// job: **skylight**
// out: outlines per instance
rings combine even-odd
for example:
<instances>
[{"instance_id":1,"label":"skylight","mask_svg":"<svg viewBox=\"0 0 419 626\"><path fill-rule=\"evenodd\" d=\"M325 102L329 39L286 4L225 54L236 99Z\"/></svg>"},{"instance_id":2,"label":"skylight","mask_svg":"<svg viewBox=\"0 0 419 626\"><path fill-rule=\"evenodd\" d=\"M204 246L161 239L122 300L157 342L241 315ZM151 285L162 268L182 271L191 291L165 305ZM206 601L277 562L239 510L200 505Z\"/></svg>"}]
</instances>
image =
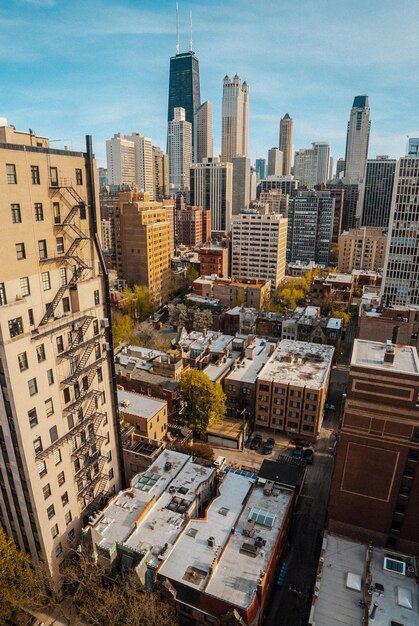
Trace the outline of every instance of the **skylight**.
<instances>
[{"instance_id":1,"label":"skylight","mask_svg":"<svg viewBox=\"0 0 419 626\"><path fill-rule=\"evenodd\" d=\"M250 512L249 518L255 521L256 523L272 528L276 517L274 513L265 510L257 507L253 507Z\"/></svg>"}]
</instances>

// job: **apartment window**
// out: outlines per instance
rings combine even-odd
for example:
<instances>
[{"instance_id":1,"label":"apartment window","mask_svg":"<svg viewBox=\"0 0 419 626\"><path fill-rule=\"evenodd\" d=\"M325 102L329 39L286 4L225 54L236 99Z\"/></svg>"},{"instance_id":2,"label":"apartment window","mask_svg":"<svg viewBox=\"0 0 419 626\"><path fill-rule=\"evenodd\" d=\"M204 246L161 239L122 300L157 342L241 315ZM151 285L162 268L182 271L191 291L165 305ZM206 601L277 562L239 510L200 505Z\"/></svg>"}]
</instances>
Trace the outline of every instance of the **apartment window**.
<instances>
[{"instance_id":1,"label":"apartment window","mask_svg":"<svg viewBox=\"0 0 419 626\"><path fill-rule=\"evenodd\" d=\"M33 378L28 381L28 387L30 396L31 396L35 395L38 391L36 378Z\"/></svg>"},{"instance_id":2,"label":"apartment window","mask_svg":"<svg viewBox=\"0 0 419 626\"><path fill-rule=\"evenodd\" d=\"M46 465L45 461L41 461L37 463L37 468L39 475L40 478L44 477L47 473Z\"/></svg>"},{"instance_id":3,"label":"apartment window","mask_svg":"<svg viewBox=\"0 0 419 626\"><path fill-rule=\"evenodd\" d=\"M52 505L48 507L47 510L48 519L52 519L54 517L55 513L55 509L53 504L50 504Z\"/></svg>"},{"instance_id":4,"label":"apartment window","mask_svg":"<svg viewBox=\"0 0 419 626\"><path fill-rule=\"evenodd\" d=\"M51 534L53 539L58 536L59 533L58 526L56 523L51 529Z\"/></svg>"},{"instance_id":5,"label":"apartment window","mask_svg":"<svg viewBox=\"0 0 419 626\"><path fill-rule=\"evenodd\" d=\"M61 222L60 205L58 202L54 202L53 205L54 224L60 224Z\"/></svg>"},{"instance_id":6,"label":"apartment window","mask_svg":"<svg viewBox=\"0 0 419 626\"><path fill-rule=\"evenodd\" d=\"M85 220L86 218L86 205L83 203L82 202L79 206L79 216L81 220Z\"/></svg>"},{"instance_id":7,"label":"apartment window","mask_svg":"<svg viewBox=\"0 0 419 626\"><path fill-rule=\"evenodd\" d=\"M83 183L82 170L80 169L75 169L76 181L76 185L82 185Z\"/></svg>"},{"instance_id":8,"label":"apartment window","mask_svg":"<svg viewBox=\"0 0 419 626\"><path fill-rule=\"evenodd\" d=\"M79 494L82 490L83 492L83 481L84 480L80 479L77 482L77 486L78 492Z\"/></svg>"},{"instance_id":9,"label":"apartment window","mask_svg":"<svg viewBox=\"0 0 419 626\"><path fill-rule=\"evenodd\" d=\"M21 242L22 243L17 243L15 244L17 260L22 260L26 258L25 249L25 244Z\"/></svg>"},{"instance_id":10,"label":"apartment window","mask_svg":"<svg viewBox=\"0 0 419 626\"><path fill-rule=\"evenodd\" d=\"M306 432L313 432L314 428L315 427L305 424L303 424L302 430Z\"/></svg>"},{"instance_id":11,"label":"apartment window","mask_svg":"<svg viewBox=\"0 0 419 626\"><path fill-rule=\"evenodd\" d=\"M42 272L41 274L42 286L44 291L50 290L51 289L50 274L49 272Z\"/></svg>"},{"instance_id":12,"label":"apartment window","mask_svg":"<svg viewBox=\"0 0 419 626\"><path fill-rule=\"evenodd\" d=\"M51 417L54 413L54 410L52 398L50 398L45 401L45 409L47 418Z\"/></svg>"},{"instance_id":13,"label":"apartment window","mask_svg":"<svg viewBox=\"0 0 419 626\"><path fill-rule=\"evenodd\" d=\"M54 384L54 376L53 371L54 370L50 369L48 370L47 371L47 376L48 384L50 385Z\"/></svg>"},{"instance_id":14,"label":"apartment window","mask_svg":"<svg viewBox=\"0 0 419 626\"><path fill-rule=\"evenodd\" d=\"M38 240L38 244L39 256L40 259L45 259L48 257L47 252L47 247L46 240Z\"/></svg>"},{"instance_id":15,"label":"apartment window","mask_svg":"<svg viewBox=\"0 0 419 626\"><path fill-rule=\"evenodd\" d=\"M19 317L8 321L8 324L10 336L12 338L17 336L23 334L23 326L22 319L23 318Z\"/></svg>"},{"instance_id":16,"label":"apartment window","mask_svg":"<svg viewBox=\"0 0 419 626\"><path fill-rule=\"evenodd\" d=\"M11 204L11 211L12 223L17 224L15 223L20 223L22 222L20 205L18 204Z\"/></svg>"},{"instance_id":17,"label":"apartment window","mask_svg":"<svg viewBox=\"0 0 419 626\"><path fill-rule=\"evenodd\" d=\"M95 336L99 334L99 325L98 320L95 319L93 322L93 335Z\"/></svg>"},{"instance_id":18,"label":"apartment window","mask_svg":"<svg viewBox=\"0 0 419 626\"><path fill-rule=\"evenodd\" d=\"M298 427L298 423L296 422L288 421L287 424L287 428L293 429L297 429Z\"/></svg>"},{"instance_id":19,"label":"apartment window","mask_svg":"<svg viewBox=\"0 0 419 626\"><path fill-rule=\"evenodd\" d=\"M23 277L21 278L20 279L20 285L21 297L25 297L30 295L30 291L29 278L27 277Z\"/></svg>"},{"instance_id":20,"label":"apartment window","mask_svg":"<svg viewBox=\"0 0 419 626\"><path fill-rule=\"evenodd\" d=\"M262 391L269 391L269 386L267 385L262 384L259 386L259 390Z\"/></svg>"},{"instance_id":21,"label":"apartment window","mask_svg":"<svg viewBox=\"0 0 419 626\"><path fill-rule=\"evenodd\" d=\"M63 313L68 313L71 311L70 304L70 299L69 297L65 297L64 299L63 297Z\"/></svg>"},{"instance_id":22,"label":"apartment window","mask_svg":"<svg viewBox=\"0 0 419 626\"><path fill-rule=\"evenodd\" d=\"M100 299L99 290L95 290L94 293L94 304L97 305L100 303Z\"/></svg>"},{"instance_id":23,"label":"apartment window","mask_svg":"<svg viewBox=\"0 0 419 626\"><path fill-rule=\"evenodd\" d=\"M49 483L43 487L43 492L44 498L45 500L49 498L51 495L51 488Z\"/></svg>"},{"instance_id":24,"label":"apartment window","mask_svg":"<svg viewBox=\"0 0 419 626\"><path fill-rule=\"evenodd\" d=\"M28 363L26 351L22 353L18 354L18 362L20 371L22 372L28 369Z\"/></svg>"},{"instance_id":25,"label":"apartment window","mask_svg":"<svg viewBox=\"0 0 419 626\"><path fill-rule=\"evenodd\" d=\"M37 454L43 450L41 437L36 438L33 443L35 452Z\"/></svg>"},{"instance_id":26,"label":"apartment window","mask_svg":"<svg viewBox=\"0 0 419 626\"><path fill-rule=\"evenodd\" d=\"M42 221L44 220L43 207L42 203L35 203L34 206L35 217L35 221Z\"/></svg>"},{"instance_id":27,"label":"apartment window","mask_svg":"<svg viewBox=\"0 0 419 626\"><path fill-rule=\"evenodd\" d=\"M57 167L50 167L50 183L52 187L58 187L58 171Z\"/></svg>"},{"instance_id":28,"label":"apartment window","mask_svg":"<svg viewBox=\"0 0 419 626\"><path fill-rule=\"evenodd\" d=\"M36 347L36 350L38 362L42 362L46 360L46 356L45 351L44 344L40 344L40 345Z\"/></svg>"},{"instance_id":29,"label":"apartment window","mask_svg":"<svg viewBox=\"0 0 419 626\"><path fill-rule=\"evenodd\" d=\"M32 165L31 168L31 174L32 184L37 185L41 184L40 183L40 178L39 167L37 166Z\"/></svg>"},{"instance_id":30,"label":"apartment window","mask_svg":"<svg viewBox=\"0 0 419 626\"><path fill-rule=\"evenodd\" d=\"M7 183L10 184L17 184L16 168L15 164L6 164L6 169Z\"/></svg>"},{"instance_id":31,"label":"apartment window","mask_svg":"<svg viewBox=\"0 0 419 626\"><path fill-rule=\"evenodd\" d=\"M60 274L59 272L60 278L60 285L63 286L67 284L67 273L66 268L60 268Z\"/></svg>"},{"instance_id":32,"label":"apartment window","mask_svg":"<svg viewBox=\"0 0 419 626\"><path fill-rule=\"evenodd\" d=\"M68 533L68 538L71 543L75 538L75 530L73 527ZM69 512L70 518L70 522L69 520L68 525L71 521L71 512ZM66 516L67 518L67 515Z\"/></svg>"},{"instance_id":33,"label":"apartment window","mask_svg":"<svg viewBox=\"0 0 419 626\"><path fill-rule=\"evenodd\" d=\"M69 502L68 493L66 492L61 496L62 506L66 506Z\"/></svg>"},{"instance_id":34,"label":"apartment window","mask_svg":"<svg viewBox=\"0 0 419 626\"><path fill-rule=\"evenodd\" d=\"M61 542L56 546L55 551L55 555L56 557L60 556L63 552L62 544Z\"/></svg>"},{"instance_id":35,"label":"apartment window","mask_svg":"<svg viewBox=\"0 0 419 626\"><path fill-rule=\"evenodd\" d=\"M78 382L76 382L73 386L74 391L74 395L75 399L78 399L80 396L80 386Z\"/></svg>"},{"instance_id":36,"label":"apartment window","mask_svg":"<svg viewBox=\"0 0 419 626\"><path fill-rule=\"evenodd\" d=\"M62 237L57 237L56 240L57 254L63 254L64 252L64 238Z\"/></svg>"},{"instance_id":37,"label":"apartment window","mask_svg":"<svg viewBox=\"0 0 419 626\"><path fill-rule=\"evenodd\" d=\"M0 305L4 305L7 304L7 301L5 287L4 283L0 283Z\"/></svg>"},{"instance_id":38,"label":"apartment window","mask_svg":"<svg viewBox=\"0 0 419 626\"><path fill-rule=\"evenodd\" d=\"M308 393L306 397L307 397L308 400L317 400L317 395L312 393Z\"/></svg>"},{"instance_id":39,"label":"apartment window","mask_svg":"<svg viewBox=\"0 0 419 626\"><path fill-rule=\"evenodd\" d=\"M58 354L64 351L64 347L63 338L62 336L58 336L56 338L56 342Z\"/></svg>"},{"instance_id":40,"label":"apartment window","mask_svg":"<svg viewBox=\"0 0 419 626\"><path fill-rule=\"evenodd\" d=\"M64 470L57 475L58 485L61 486L65 483L65 477Z\"/></svg>"},{"instance_id":41,"label":"apartment window","mask_svg":"<svg viewBox=\"0 0 419 626\"><path fill-rule=\"evenodd\" d=\"M70 402L71 396L70 392L70 388L68 387L67 387L63 389L64 401L67 405L68 402Z\"/></svg>"},{"instance_id":42,"label":"apartment window","mask_svg":"<svg viewBox=\"0 0 419 626\"><path fill-rule=\"evenodd\" d=\"M100 395L101 399L101 403L102 405L105 404L106 401L105 392L102 392L101 397Z\"/></svg>"},{"instance_id":43,"label":"apartment window","mask_svg":"<svg viewBox=\"0 0 419 626\"><path fill-rule=\"evenodd\" d=\"M290 396L295 397L300 397L300 395L301 395L299 391L295 390L291 390L290 392Z\"/></svg>"},{"instance_id":44,"label":"apartment window","mask_svg":"<svg viewBox=\"0 0 419 626\"><path fill-rule=\"evenodd\" d=\"M290 406L294 408L298 408L300 407L300 403L295 401L290 401Z\"/></svg>"},{"instance_id":45,"label":"apartment window","mask_svg":"<svg viewBox=\"0 0 419 626\"><path fill-rule=\"evenodd\" d=\"M72 515L71 511L67 511L65 515L65 522L67 526L71 523L72 519ZM74 528L73 530L69 532L69 539L70 537L70 533L73 532L73 538L74 536Z\"/></svg>"},{"instance_id":46,"label":"apartment window","mask_svg":"<svg viewBox=\"0 0 419 626\"><path fill-rule=\"evenodd\" d=\"M74 418L73 414L68 414L67 419L68 425L68 429L71 430L74 426Z\"/></svg>"},{"instance_id":47,"label":"apartment window","mask_svg":"<svg viewBox=\"0 0 419 626\"><path fill-rule=\"evenodd\" d=\"M114 473L113 468L111 468L108 473L109 479L110 480L112 480L114 477Z\"/></svg>"},{"instance_id":48,"label":"apartment window","mask_svg":"<svg viewBox=\"0 0 419 626\"><path fill-rule=\"evenodd\" d=\"M29 424L31 428L32 428L38 424L38 417L36 413L36 409L30 409L32 410L28 411Z\"/></svg>"},{"instance_id":49,"label":"apartment window","mask_svg":"<svg viewBox=\"0 0 419 626\"><path fill-rule=\"evenodd\" d=\"M29 323L32 327L34 324L34 322L33 309L28 309L28 315Z\"/></svg>"},{"instance_id":50,"label":"apartment window","mask_svg":"<svg viewBox=\"0 0 419 626\"><path fill-rule=\"evenodd\" d=\"M98 368L97 371L97 375L98 381L99 383L103 382L103 377L102 368Z\"/></svg>"}]
</instances>

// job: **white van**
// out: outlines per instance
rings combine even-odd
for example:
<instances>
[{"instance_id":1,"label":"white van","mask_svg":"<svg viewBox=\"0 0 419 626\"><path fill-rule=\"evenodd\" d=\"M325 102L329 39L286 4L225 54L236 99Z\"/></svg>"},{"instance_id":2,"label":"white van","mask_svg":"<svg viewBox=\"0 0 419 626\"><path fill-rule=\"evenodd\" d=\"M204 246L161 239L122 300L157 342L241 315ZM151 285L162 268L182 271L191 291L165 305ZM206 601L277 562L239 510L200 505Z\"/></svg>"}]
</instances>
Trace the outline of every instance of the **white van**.
<instances>
[{"instance_id":1,"label":"white van","mask_svg":"<svg viewBox=\"0 0 419 626\"><path fill-rule=\"evenodd\" d=\"M225 457L221 456L219 456L215 459L214 464L214 466L220 471L224 468L226 464L226 460Z\"/></svg>"}]
</instances>

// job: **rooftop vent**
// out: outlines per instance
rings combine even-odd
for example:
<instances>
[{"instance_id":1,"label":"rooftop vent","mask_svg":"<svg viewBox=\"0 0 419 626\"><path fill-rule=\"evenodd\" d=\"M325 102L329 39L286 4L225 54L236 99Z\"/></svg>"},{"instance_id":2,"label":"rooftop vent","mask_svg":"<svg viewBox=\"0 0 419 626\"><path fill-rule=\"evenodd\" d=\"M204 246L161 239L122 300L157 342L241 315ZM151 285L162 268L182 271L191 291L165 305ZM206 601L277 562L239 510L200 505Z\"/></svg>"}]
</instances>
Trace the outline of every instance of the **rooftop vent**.
<instances>
[{"instance_id":1,"label":"rooftop vent","mask_svg":"<svg viewBox=\"0 0 419 626\"><path fill-rule=\"evenodd\" d=\"M254 545L249 543L244 542L241 547L240 549L240 553L248 555L254 558L256 557L258 552L258 548Z\"/></svg>"},{"instance_id":2,"label":"rooftop vent","mask_svg":"<svg viewBox=\"0 0 419 626\"><path fill-rule=\"evenodd\" d=\"M172 467L172 463L168 461L166 461L164 466L164 470L167 471L169 471Z\"/></svg>"},{"instance_id":3,"label":"rooftop vent","mask_svg":"<svg viewBox=\"0 0 419 626\"><path fill-rule=\"evenodd\" d=\"M212 536L210 536L207 541L208 542L208 546L211 547L215 547L215 538Z\"/></svg>"},{"instance_id":4,"label":"rooftop vent","mask_svg":"<svg viewBox=\"0 0 419 626\"><path fill-rule=\"evenodd\" d=\"M243 535L249 537L253 536L255 529L254 531L255 522L253 519L249 519L244 523L243 528Z\"/></svg>"},{"instance_id":5,"label":"rooftop vent","mask_svg":"<svg viewBox=\"0 0 419 626\"><path fill-rule=\"evenodd\" d=\"M387 344L386 349L384 355L384 363L393 364L394 362L395 355L395 351L393 346L390 341L387 341Z\"/></svg>"}]
</instances>

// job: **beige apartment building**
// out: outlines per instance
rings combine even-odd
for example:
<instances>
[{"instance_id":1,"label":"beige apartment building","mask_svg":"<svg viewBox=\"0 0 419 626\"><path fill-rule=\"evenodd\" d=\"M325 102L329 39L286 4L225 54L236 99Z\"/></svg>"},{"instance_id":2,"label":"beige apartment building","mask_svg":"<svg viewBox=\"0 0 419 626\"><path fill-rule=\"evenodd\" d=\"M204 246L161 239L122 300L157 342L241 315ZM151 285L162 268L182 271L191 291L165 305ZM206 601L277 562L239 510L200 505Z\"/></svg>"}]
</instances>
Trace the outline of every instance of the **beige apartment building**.
<instances>
[{"instance_id":1,"label":"beige apartment building","mask_svg":"<svg viewBox=\"0 0 419 626\"><path fill-rule=\"evenodd\" d=\"M135 425L136 433L153 440L160 440L164 439L167 433L168 421L168 408L166 400L163 400L147 395L119 389L118 394L119 410L122 418L131 425Z\"/></svg>"},{"instance_id":2,"label":"beige apartment building","mask_svg":"<svg viewBox=\"0 0 419 626\"><path fill-rule=\"evenodd\" d=\"M68 549L77 545L79 531L90 515L121 487L121 470L116 396L112 381L113 358L107 275L97 232L96 211L96 168L89 137L86 153L52 149L47 138L16 130L0 119L0 186L2 198L2 227L0 305L0 523L17 543L35 559L42 559L48 564L55 577Z\"/></svg>"},{"instance_id":3,"label":"beige apartment building","mask_svg":"<svg viewBox=\"0 0 419 626\"><path fill-rule=\"evenodd\" d=\"M148 287L151 295L155 302L160 303L165 300L168 291L170 271L171 225L167 215L167 205L161 202L150 201L147 193L135 191L121 192L118 203L115 207L115 236L117 244L117 265L118 277L124 279L130 284L140 284Z\"/></svg>"},{"instance_id":4,"label":"beige apartment building","mask_svg":"<svg viewBox=\"0 0 419 626\"><path fill-rule=\"evenodd\" d=\"M371 227L360 227L362 228L351 229L342 233L339 238L339 244L338 267L340 272L351 272L355 269L370 270L376 271L384 268L385 257L387 246L388 237L386 229Z\"/></svg>"}]
</instances>

